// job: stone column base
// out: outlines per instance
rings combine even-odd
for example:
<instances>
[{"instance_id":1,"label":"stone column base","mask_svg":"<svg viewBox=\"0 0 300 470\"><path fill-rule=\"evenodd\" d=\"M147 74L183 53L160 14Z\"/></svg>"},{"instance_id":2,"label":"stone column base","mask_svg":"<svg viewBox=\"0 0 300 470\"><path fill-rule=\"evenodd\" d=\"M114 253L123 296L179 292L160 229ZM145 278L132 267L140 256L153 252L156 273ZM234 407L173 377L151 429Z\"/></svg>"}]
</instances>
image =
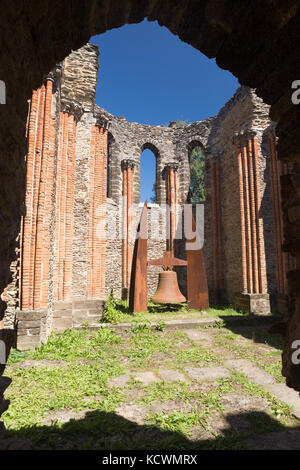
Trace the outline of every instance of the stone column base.
<instances>
[{"instance_id":1,"label":"stone column base","mask_svg":"<svg viewBox=\"0 0 300 470\"><path fill-rule=\"evenodd\" d=\"M17 324L17 345L16 343L17 348L21 350L32 349L40 345L42 339L45 339L45 325L47 313L46 311L18 311L16 316Z\"/></svg>"},{"instance_id":2,"label":"stone column base","mask_svg":"<svg viewBox=\"0 0 300 470\"><path fill-rule=\"evenodd\" d=\"M268 293L260 294L256 294L240 293L235 295L234 301L234 305L236 309L246 313L247 312L257 315L266 315L270 313L270 297Z\"/></svg>"},{"instance_id":3,"label":"stone column base","mask_svg":"<svg viewBox=\"0 0 300 470\"><path fill-rule=\"evenodd\" d=\"M18 349L23 350L32 349L38 346L47 339L46 334L46 319L48 314L52 314L52 331L61 332L76 326L80 326L84 323L96 323L101 319L105 303L104 299L77 299L70 301L64 301L54 302L52 306L52 312L42 311L21 311L17 312L17 338L16 345Z\"/></svg>"},{"instance_id":4,"label":"stone column base","mask_svg":"<svg viewBox=\"0 0 300 470\"><path fill-rule=\"evenodd\" d=\"M77 298L72 301L57 301L53 303L53 311L52 330L58 332L62 332L68 329L76 326L80 326L84 323L97 323L101 319L105 303L104 299L95 299Z\"/></svg>"}]
</instances>

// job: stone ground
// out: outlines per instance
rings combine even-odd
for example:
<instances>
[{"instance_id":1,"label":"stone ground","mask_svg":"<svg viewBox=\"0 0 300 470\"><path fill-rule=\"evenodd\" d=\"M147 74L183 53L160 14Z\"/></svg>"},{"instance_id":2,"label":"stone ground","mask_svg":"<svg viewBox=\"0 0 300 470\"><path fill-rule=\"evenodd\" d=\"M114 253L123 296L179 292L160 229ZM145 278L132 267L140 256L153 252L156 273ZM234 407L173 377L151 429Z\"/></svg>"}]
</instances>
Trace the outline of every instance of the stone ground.
<instances>
[{"instance_id":1,"label":"stone ground","mask_svg":"<svg viewBox=\"0 0 300 470\"><path fill-rule=\"evenodd\" d=\"M33 357L20 358L7 367L7 374L13 378L10 409L4 416L8 430L7 437L0 442L0 449L28 448L137 449L300 449L300 395L286 386L280 373L281 363L279 337L269 335L266 326L253 326L193 328L174 331L149 331L144 327L120 334L110 332L107 340L89 336L88 332L74 333L69 342L63 358L59 359L59 345L51 343ZM90 350L87 345L79 334L92 344ZM23 402L28 394L28 405Z\"/></svg>"}]
</instances>

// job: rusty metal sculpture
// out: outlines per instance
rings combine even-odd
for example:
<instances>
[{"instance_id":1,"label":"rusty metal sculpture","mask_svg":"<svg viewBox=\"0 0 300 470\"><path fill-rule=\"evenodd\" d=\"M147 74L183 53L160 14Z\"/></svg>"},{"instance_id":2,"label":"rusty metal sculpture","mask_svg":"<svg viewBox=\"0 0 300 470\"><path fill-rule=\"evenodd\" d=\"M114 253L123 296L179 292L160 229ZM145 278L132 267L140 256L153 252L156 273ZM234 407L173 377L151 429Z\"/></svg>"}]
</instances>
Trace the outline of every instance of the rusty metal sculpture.
<instances>
[{"instance_id":1,"label":"rusty metal sculpture","mask_svg":"<svg viewBox=\"0 0 300 470\"><path fill-rule=\"evenodd\" d=\"M154 295L151 299L153 303L166 304L175 304L185 302L186 298L181 293L178 285L177 274L175 271L169 270L164 270L159 273L159 277L158 286L156 291Z\"/></svg>"},{"instance_id":2,"label":"rusty metal sculpture","mask_svg":"<svg viewBox=\"0 0 300 470\"><path fill-rule=\"evenodd\" d=\"M179 289L177 278L177 273L173 269L174 266L183 266L187 265L187 261L175 258L172 251L167 251L163 253L163 257L158 259L149 261L148 264L149 265L163 266L163 271L159 273L159 279L157 291L151 299L154 303L173 304L184 302L187 300L182 294Z\"/></svg>"},{"instance_id":3,"label":"rusty metal sculpture","mask_svg":"<svg viewBox=\"0 0 300 470\"><path fill-rule=\"evenodd\" d=\"M186 214L191 220L192 231L191 238L186 237L187 274L188 304L189 309L201 310L209 308L209 298L207 281L206 272L203 254L200 243L199 236L197 232L196 225L191 209L189 207Z\"/></svg>"},{"instance_id":4,"label":"rusty metal sculpture","mask_svg":"<svg viewBox=\"0 0 300 470\"><path fill-rule=\"evenodd\" d=\"M138 312L147 311L147 241L148 235L147 212L147 200L145 201L137 231L137 236L135 241L132 264L129 297L129 309L133 312L137 313Z\"/></svg>"},{"instance_id":5,"label":"rusty metal sculpture","mask_svg":"<svg viewBox=\"0 0 300 470\"><path fill-rule=\"evenodd\" d=\"M188 309L202 310L209 307L209 300L205 266L203 254L200 244L199 235L196 229L196 224L191 209L187 209L186 216L190 219L191 233L186 236L186 249L187 261L174 257L174 241L175 225L171 210L170 217L170 236L168 240L168 244L169 250L164 252L162 257L158 259L147 261L147 202L146 200L142 213L140 222L138 228L138 234L135 243L132 265L129 298L129 307L132 312L139 312L147 310L147 265L162 266L163 271L159 273L159 279L157 291L152 298L153 303L172 304L180 303L186 301L179 288L177 278L177 273L172 269L176 266L187 266Z\"/></svg>"}]
</instances>

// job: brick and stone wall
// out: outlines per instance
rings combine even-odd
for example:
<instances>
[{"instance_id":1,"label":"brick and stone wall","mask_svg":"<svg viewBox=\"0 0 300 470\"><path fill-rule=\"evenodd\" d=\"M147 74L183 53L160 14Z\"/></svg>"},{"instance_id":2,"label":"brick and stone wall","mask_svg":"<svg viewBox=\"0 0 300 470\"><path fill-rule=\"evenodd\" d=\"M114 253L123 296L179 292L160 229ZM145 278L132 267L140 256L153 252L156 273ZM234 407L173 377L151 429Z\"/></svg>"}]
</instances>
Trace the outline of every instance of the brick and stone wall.
<instances>
[{"instance_id":1,"label":"brick and stone wall","mask_svg":"<svg viewBox=\"0 0 300 470\"><path fill-rule=\"evenodd\" d=\"M33 93L28 119L28 135L26 203L26 214L21 224L19 261L13 267L15 279L19 278L20 289L14 279L5 295L11 300L6 316L7 325L17 325L19 347L24 348L35 345L46 339L51 331L60 331L85 322L95 322L100 320L105 300L111 291L119 298L128 298L134 240L143 205L140 201L140 157L145 148L152 150L156 159L156 204L148 204L148 260L159 258L167 247L167 205L174 204L178 207L171 226L176 256L186 259L184 237L177 241L184 205L188 200L190 181L189 159L194 146L201 146L205 154L206 200L204 204L204 218L199 218L199 230L203 232L203 247L211 303L228 302L245 311L267 314L270 310L270 295L276 293L273 265L277 262L274 238L270 168L270 150L264 139L264 132L270 126L269 107L248 87L241 87L216 116L181 127L172 122L169 126L150 126L128 121L123 117L117 117L95 104L99 52L96 46L88 44L67 57L45 80L44 84ZM148 295L153 296L157 286L159 266L148 266ZM186 295L186 268L177 268L181 291ZM173 189L168 188L167 168L171 168Z\"/></svg>"},{"instance_id":2,"label":"brick and stone wall","mask_svg":"<svg viewBox=\"0 0 300 470\"><path fill-rule=\"evenodd\" d=\"M216 61L219 66L233 73L242 85L254 88L258 96L270 105L270 118L278 123L276 129L278 159L284 163L294 163L296 169L280 178L281 187L283 222L283 249L294 257L295 262L288 272L288 295L294 306L290 311L281 331L284 337L283 372L290 386L300 391L299 365L293 365L291 361L293 341L300 338L300 313L299 262L300 258L299 193L300 183L298 169L300 158L299 106L291 100L291 83L300 76L300 66L298 49L290 44L298 44L300 36L300 10L298 1L283 2L264 0L254 0L238 3L234 0L213 0L197 2L166 0L151 1L123 0L102 1L62 0L58 2L48 0L23 2L22 9L17 1L4 2L0 22L0 33L3 46L0 51L1 77L6 86L6 105L0 107L0 179L1 196L0 291L2 292L12 280L10 269L12 261L18 256L15 250L17 237L20 232L21 216L25 214L25 181L26 167L24 159L27 143L25 138L27 110L27 100L31 98L32 90L40 88L44 76L61 60L85 44L92 36L126 24L137 23L146 18L168 28L181 39ZM2 304L1 309L1 325L5 310ZM51 298L51 275L48 292ZM5 405L1 397L1 414Z\"/></svg>"}]
</instances>

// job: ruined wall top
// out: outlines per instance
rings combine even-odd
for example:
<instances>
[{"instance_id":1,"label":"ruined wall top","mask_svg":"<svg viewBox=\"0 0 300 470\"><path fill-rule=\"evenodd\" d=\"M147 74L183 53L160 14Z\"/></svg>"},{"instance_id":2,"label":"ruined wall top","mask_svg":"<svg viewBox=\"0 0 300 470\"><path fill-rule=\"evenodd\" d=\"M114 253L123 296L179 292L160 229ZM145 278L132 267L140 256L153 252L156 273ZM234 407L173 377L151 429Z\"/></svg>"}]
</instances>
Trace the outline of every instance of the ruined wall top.
<instances>
[{"instance_id":1,"label":"ruined wall top","mask_svg":"<svg viewBox=\"0 0 300 470\"><path fill-rule=\"evenodd\" d=\"M109 159L108 196L117 203L122 193L121 174L121 161L131 159L134 163L134 199L137 204L140 196L140 160L142 152L146 149L152 150L156 158L156 196L158 204L165 199L165 185L163 179L163 171L166 164L171 161L176 162L178 166L180 193L180 201L185 201L189 191L190 179L189 161L191 150L196 146L202 146L207 158L221 159L226 153L231 153L233 148L232 138L238 132L255 129L264 130L270 125L269 112L269 106L264 104L262 100L256 96L255 91L245 86L240 87L233 96L225 105L216 116L179 127L174 120L168 125L162 125L156 126L127 121L124 116L115 116L103 108L95 104L99 63L99 53L98 46L89 43L80 49L71 53L63 62L60 91L62 100L73 100L75 104L81 103L85 117L84 121L86 126L96 125L108 129L109 147Z\"/></svg>"},{"instance_id":2,"label":"ruined wall top","mask_svg":"<svg viewBox=\"0 0 300 470\"><path fill-rule=\"evenodd\" d=\"M96 95L98 68L99 70L99 53L98 46L88 43L84 47L72 52L63 62L63 65L61 81L61 94L69 99L73 99L81 103L85 111L91 111L94 107Z\"/></svg>"}]
</instances>

